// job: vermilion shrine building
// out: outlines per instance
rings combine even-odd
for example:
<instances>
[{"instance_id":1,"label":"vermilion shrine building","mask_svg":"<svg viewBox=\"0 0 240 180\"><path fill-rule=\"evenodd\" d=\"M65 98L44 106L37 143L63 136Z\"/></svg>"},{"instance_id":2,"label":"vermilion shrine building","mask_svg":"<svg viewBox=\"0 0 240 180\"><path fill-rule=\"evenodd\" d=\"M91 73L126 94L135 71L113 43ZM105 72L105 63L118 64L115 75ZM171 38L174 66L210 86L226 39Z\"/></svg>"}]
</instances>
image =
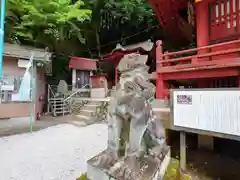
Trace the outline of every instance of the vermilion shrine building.
<instances>
[{"instance_id":1,"label":"vermilion shrine building","mask_svg":"<svg viewBox=\"0 0 240 180\"><path fill-rule=\"evenodd\" d=\"M168 34L169 38L176 40L176 43L187 41L191 41L194 33L196 36L196 48L175 52L163 52L164 41L157 41L156 58L156 71L155 76L157 89L156 94L157 99L162 100L168 98L174 99L177 96L170 96L170 89L180 88L171 83L172 80L177 81L186 88L189 88L189 85L201 94L205 94L204 88L229 88L240 87L240 0L197 0L193 1L183 0L172 1L158 0L147 0L153 8L162 27L166 29ZM182 122L178 121L179 127L175 128L175 108L171 106L171 112L166 118L167 121L174 121L167 127L171 129L181 131L180 135L181 153L181 168L185 170L186 166L185 132L191 132L199 134L198 139L198 145L212 149L214 145L212 136L225 138L239 140L239 134L237 130L235 131L233 127L239 127L235 123L239 122L239 116L231 114L231 110L226 110L231 106L237 110L238 106L234 105L233 101L226 101L219 96L214 106L218 106L218 115L220 112L229 113L229 116L223 118L217 115L212 118L208 114L214 115L213 109L204 109L202 105L195 105L200 108L193 112L183 117ZM226 104L225 108L219 106L219 98ZM230 97L231 92L226 89L224 90ZM187 95L190 91L179 90ZM184 113L183 108L178 115L179 116ZM211 91L221 92L216 89ZM213 101L209 95L208 99ZM175 103L175 100L170 101ZM188 85L185 86L186 81ZM188 99L190 100L192 104L192 99ZM194 120L196 123L192 123Z\"/></svg>"},{"instance_id":2,"label":"vermilion shrine building","mask_svg":"<svg viewBox=\"0 0 240 180\"><path fill-rule=\"evenodd\" d=\"M196 34L197 48L174 52L163 52L162 47L164 42L158 41L156 53L157 64L156 73L157 98L162 99L165 97L169 97L169 89L174 87L169 82L169 80L192 80L192 87L199 88L233 87L239 87L240 85L239 77L240 55L240 28L239 24L240 4L240 0L197 0L194 2L190 2L186 0L173 1L155 0L149 0L162 26L166 28L170 37L183 40L189 40L191 34L185 32L191 24L193 31L196 27ZM180 13L183 8L188 9L188 19L184 18Z\"/></svg>"},{"instance_id":3,"label":"vermilion shrine building","mask_svg":"<svg viewBox=\"0 0 240 180\"><path fill-rule=\"evenodd\" d=\"M196 88L234 87L240 87L239 74L239 70L240 62L238 61L240 57L240 26L239 28L240 0L226 0L222 1L216 0L196 0L196 2L184 0L173 1L157 0L149 0L150 4L154 9L162 27L166 29L168 34L169 38L176 40L176 42L180 41L184 42L192 40L192 33L196 31L197 48L174 52L163 52L163 48L164 42L160 41L157 42L156 55L156 68L155 77L157 88L156 96L159 99L169 98L169 88L179 88L170 83L171 80L177 80L181 85L181 81L189 80L191 87ZM144 49L142 44L137 44L132 47L117 48L102 58L106 61L111 61L117 64L123 55L134 52L146 53L152 49ZM116 82L118 77L116 71ZM186 13L180 13L186 11ZM149 47L153 47L151 44Z\"/></svg>"}]
</instances>

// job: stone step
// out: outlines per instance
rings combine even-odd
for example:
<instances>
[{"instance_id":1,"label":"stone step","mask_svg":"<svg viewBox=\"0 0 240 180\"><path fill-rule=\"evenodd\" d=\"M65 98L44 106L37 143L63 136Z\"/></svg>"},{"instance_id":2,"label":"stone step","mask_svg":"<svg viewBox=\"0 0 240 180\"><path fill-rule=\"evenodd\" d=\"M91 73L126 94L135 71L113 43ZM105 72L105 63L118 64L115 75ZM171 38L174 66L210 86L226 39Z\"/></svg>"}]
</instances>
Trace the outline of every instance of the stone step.
<instances>
[{"instance_id":1,"label":"stone step","mask_svg":"<svg viewBox=\"0 0 240 180\"><path fill-rule=\"evenodd\" d=\"M89 102L83 106L91 107L95 107L102 106L100 105L104 102Z\"/></svg>"},{"instance_id":2,"label":"stone step","mask_svg":"<svg viewBox=\"0 0 240 180\"><path fill-rule=\"evenodd\" d=\"M88 110L83 110L81 109L79 114L82 115L92 118L90 117L94 117L93 116L95 112L96 111Z\"/></svg>"},{"instance_id":3,"label":"stone step","mask_svg":"<svg viewBox=\"0 0 240 180\"><path fill-rule=\"evenodd\" d=\"M79 97L75 98L75 97L72 99L76 100L85 100L91 102L102 102L106 101L106 102L110 101L110 97L102 98L93 98L85 97L81 97L77 98Z\"/></svg>"},{"instance_id":4,"label":"stone step","mask_svg":"<svg viewBox=\"0 0 240 180\"><path fill-rule=\"evenodd\" d=\"M91 117L83 115L84 114L80 114L76 115L73 116L77 116L76 117L83 120L86 121L91 119Z\"/></svg>"},{"instance_id":5,"label":"stone step","mask_svg":"<svg viewBox=\"0 0 240 180\"><path fill-rule=\"evenodd\" d=\"M79 126L92 124L96 122L95 118L89 117L87 117L83 115L74 115L76 120L74 122L70 122L73 124Z\"/></svg>"},{"instance_id":6,"label":"stone step","mask_svg":"<svg viewBox=\"0 0 240 180\"><path fill-rule=\"evenodd\" d=\"M90 106L92 105L88 106L90 105L84 105L84 106L80 108L80 109L84 111L84 110L88 111L92 111L95 112L97 107L98 107L98 105L94 106Z\"/></svg>"},{"instance_id":7,"label":"stone step","mask_svg":"<svg viewBox=\"0 0 240 180\"><path fill-rule=\"evenodd\" d=\"M87 101L89 102L85 105L91 105L89 106L94 105L92 106L96 105L100 105L104 102L98 101Z\"/></svg>"}]
</instances>

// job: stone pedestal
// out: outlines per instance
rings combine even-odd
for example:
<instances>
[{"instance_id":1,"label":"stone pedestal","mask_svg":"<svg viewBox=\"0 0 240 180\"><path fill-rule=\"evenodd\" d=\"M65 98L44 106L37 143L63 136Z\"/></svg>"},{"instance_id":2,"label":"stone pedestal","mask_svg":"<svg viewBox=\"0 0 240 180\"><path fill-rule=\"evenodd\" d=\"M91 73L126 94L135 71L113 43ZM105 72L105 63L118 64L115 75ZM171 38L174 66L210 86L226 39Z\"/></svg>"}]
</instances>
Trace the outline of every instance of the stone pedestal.
<instances>
[{"instance_id":1,"label":"stone pedestal","mask_svg":"<svg viewBox=\"0 0 240 180\"><path fill-rule=\"evenodd\" d=\"M106 90L103 88L92 88L90 92L91 99L92 98L105 98L106 96Z\"/></svg>"},{"instance_id":2,"label":"stone pedestal","mask_svg":"<svg viewBox=\"0 0 240 180\"><path fill-rule=\"evenodd\" d=\"M142 172L141 174L142 174L141 178L138 180L163 180L165 173L171 158L170 155L170 150L169 147L163 158L161 162L158 161L154 159L150 156L146 156L141 159L140 168ZM122 178L119 178L121 179L112 176L108 173L111 167L97 167L93 165L95 161L96 157L101 156L104 152L101 153L87 162L87 176L88 180L126 180ZM115 163L119 163L124 160L120 160Z\"/></svg>"}]
</instances>

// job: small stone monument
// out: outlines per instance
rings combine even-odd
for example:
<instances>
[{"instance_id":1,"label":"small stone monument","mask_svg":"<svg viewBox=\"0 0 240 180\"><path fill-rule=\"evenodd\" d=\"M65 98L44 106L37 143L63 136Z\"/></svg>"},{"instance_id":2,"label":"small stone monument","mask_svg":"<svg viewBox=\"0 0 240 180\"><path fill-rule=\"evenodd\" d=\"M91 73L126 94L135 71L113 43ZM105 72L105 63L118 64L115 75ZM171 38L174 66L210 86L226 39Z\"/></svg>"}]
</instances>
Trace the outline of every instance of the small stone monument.
<instances>
[{"instance_id":1,"label":"small stone monument","mask_svg":"<svg viewBox=\"0 0 240 180\"><path fill-rule=\"evenodd\" d=\"M68 85L65 80L60 80L58 85L57 88L57 96L62 95L63 95L68 92Z\"/></svg>"},{"instance_id":2,"label":"small stone monument","mask_svg":"<svg viewBox=\"0 0 240 180\"><path fill-rule=\"evenodd\" d=\"M91 159L87 163L88 165L87 176L89 180L162 180L170 160L170 150L165 141L165 132L161 120L156 118L151 107L151 102L154 98L155 92L155 87L149 80L148 68L145 64L147 60L147 56L136 54L128 54L130 55L125 55L118 65L118 69L120 72L120 80L112 99L109 104L108 115L108 133L108 145L107 149Z\"/></svg>"}]
</instances>

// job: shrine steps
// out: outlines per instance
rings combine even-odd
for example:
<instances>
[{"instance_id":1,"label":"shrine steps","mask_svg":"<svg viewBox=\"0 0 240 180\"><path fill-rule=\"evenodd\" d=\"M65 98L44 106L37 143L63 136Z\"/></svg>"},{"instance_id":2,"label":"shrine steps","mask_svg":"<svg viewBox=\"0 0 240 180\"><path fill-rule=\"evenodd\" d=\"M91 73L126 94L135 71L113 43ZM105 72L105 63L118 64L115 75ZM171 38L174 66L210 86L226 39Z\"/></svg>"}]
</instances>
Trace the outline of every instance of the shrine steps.
<instances>
[{"instance_id":1,"label":"shrine steps","mask_svg":"<svg viewBox=\"0 0 240 180\"><path fill-rule=\"evenodd\" d=\"M107 111L107 102L111 99L105 98L107 99L89 98L78 98L77 101L80 103L76 103L76 101L76 99L74 103L74 100L71 106L71 113L77 117L85 121L97 121L104 120L106 119Z\"/></svg>"}]
</instances>

